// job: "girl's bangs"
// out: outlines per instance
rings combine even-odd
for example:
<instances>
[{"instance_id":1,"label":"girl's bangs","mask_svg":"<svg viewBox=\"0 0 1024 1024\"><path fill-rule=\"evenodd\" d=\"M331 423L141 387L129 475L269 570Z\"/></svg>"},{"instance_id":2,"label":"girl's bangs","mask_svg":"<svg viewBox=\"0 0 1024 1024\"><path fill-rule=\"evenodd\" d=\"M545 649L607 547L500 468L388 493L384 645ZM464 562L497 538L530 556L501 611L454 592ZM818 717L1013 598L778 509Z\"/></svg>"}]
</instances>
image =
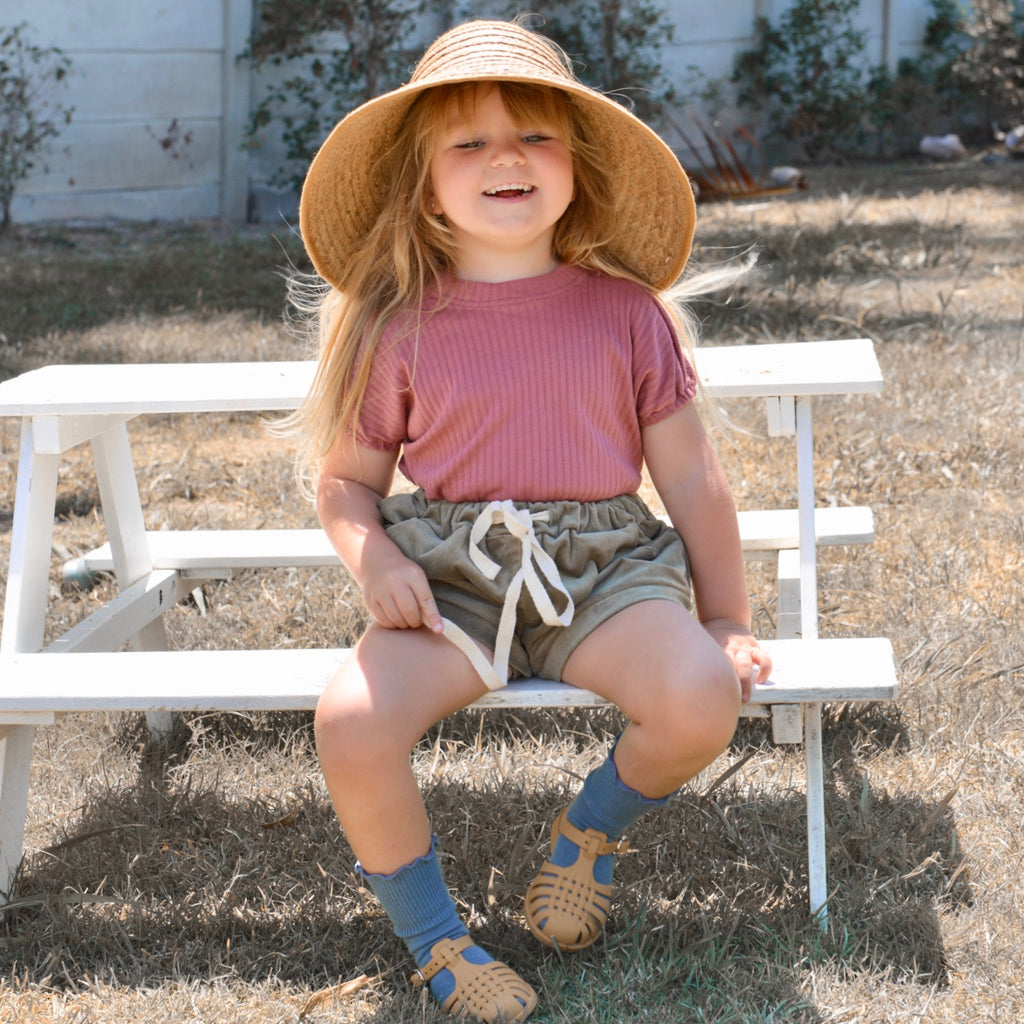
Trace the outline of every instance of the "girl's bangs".
<instances>
[{"instance_id":1,"label":"girl's bangs","mask_svg":"<svg viewBox=\"0 0 1024 1024\"><path fill-rule=\"evenodd\" d=\"M492 85L499 89L505 107L512 121L521 128L547 127L553 130L572 151L579 135L571 100L557 89L520 82L466 82L429 89L415 101L414 108L419 124L419 135L421 139L431 136L436 130L442 129L454 116L466 121L472 121L478 101Z\"/></svg>"},{"instance_id":2,"label":"girl's bangs","mask_svg":"<svg viewBox=\"0 0 1024 1024\"><path fill-rule=\"evenodd\" d=\"M516 82L502 82L499 86L504 104L511 120L521 128L539 127L551 127L570 149L574 149L578 131L571 101L564 93L557 89Z\"/></svg>"}]
</instances>

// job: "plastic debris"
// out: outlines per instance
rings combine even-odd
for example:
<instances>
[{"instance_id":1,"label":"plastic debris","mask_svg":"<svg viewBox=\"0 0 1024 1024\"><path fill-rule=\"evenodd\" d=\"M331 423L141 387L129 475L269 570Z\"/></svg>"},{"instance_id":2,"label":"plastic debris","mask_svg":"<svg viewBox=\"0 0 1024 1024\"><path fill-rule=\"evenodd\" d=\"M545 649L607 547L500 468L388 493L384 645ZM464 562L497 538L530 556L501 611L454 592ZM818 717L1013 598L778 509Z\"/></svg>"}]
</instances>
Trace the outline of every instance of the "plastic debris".
<instances>
[{"instance_id":1,"label":"plastic debris","mask_svg":"<svg viewBox=\"0 0 1024 1024\"><path fill-rule=\"evenodd\" d=\"M792 166L776 166L769 171L769 180L775 187L802 189L806 189L807 185L802 171Z\"/></svg>"},{"instance_id":2,"label":"plastic debris","mask_svg":"<svg viewBox=\"0 0 1024 1024\"><path fill-rule=\"evenodd\" d=\"M943 136L925 136L921 139L919 148L922 155L938 160L952 160L966 158L969 154L957 134L948 134Z\"/></svg>"},{"instance_id":3,"label":"plastic debris","mask_svg":"<svg viewBox=\"0 0 1024 1024\"><path fill-rule=\"evenodd\" d=\"M1016 157L1024 157L1024 124L1015 127L1005 133L1003 140L1004 146L1009 154Z\"/></svg>"}]
</instances>

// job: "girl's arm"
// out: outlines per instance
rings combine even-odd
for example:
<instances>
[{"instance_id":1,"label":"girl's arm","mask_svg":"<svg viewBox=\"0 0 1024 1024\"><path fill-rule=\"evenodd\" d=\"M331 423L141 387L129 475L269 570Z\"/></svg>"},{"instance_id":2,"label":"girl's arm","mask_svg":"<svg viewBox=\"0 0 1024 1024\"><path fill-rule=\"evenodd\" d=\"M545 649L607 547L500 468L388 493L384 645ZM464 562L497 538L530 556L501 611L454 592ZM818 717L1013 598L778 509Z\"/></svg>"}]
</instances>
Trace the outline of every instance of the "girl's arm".
<instances>
[{"instance_id":1,"label":"girl's arm","mask_svg":"<svg viewBox=\"0 0 1024 1024\"><path fill-rule=\"evenodd\" d=\"M724 473L692 402L665 419L643 430L644 455L654 484L672 522L686 545L699 620L731 658L741 683L743 699L748 700L753 683L768 679L772 662L751 634L751 618L736 511Z\"/></svg>"},{"instance_id":2,"label":"girl's arm","mask_svg":"<svg viewBox=\"0 0 1024 1024\"><path fill-rule=\"evenodd\" d=\"M425 575L419 565L407 558L385 533L378 505L391 489L399 451L381 451L365 447L351 440L341 440L325 460L318 480L317 505L320 522L338 555L362 589L367 607L375 622L387 628L417 628L425 626L437 633L442 632L443 624Z\"/></svg>"}]
</instances>

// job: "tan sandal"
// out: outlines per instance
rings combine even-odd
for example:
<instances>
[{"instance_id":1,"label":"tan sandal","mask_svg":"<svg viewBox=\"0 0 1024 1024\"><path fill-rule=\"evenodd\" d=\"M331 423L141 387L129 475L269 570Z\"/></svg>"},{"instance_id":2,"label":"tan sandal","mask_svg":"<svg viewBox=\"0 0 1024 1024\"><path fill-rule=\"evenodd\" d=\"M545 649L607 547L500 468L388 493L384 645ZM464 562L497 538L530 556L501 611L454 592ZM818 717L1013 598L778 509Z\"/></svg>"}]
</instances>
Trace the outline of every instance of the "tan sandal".
<instances>
[{"instance_id":1,"label":"tan sandal","mask_svg":"<svg viewBox=\"0 0 1024 1024\"><path fill-rule=\"evenodd\" d=\"M560 834L578 846L580 852L575 862L569 867L562 867L546 861L528 888L525 897L525 916L530 930L541 943L565 951L579 951L591 945L600 937L608 915L612 886L595 881L593 870L596 859L604 854L625 852L629 847L626 840L609 841L605 834L593 829L582 831L573 826L563 811L554 824L551 841L552 852Z\"/></svg>"},{"instance_id":2,"label":"tan sandal","mask_svg":"<svg viewBox=\"0 0 1024 1024\"><path fill-rule=\"evenodd\" d=\"M464 958L461 953L474 944L470 935L454 939L443 939L431 946L431 958L428 964L414 973L410 980L417 987L426 984L440 971L447 970L454 976L455 990L440 1006L447 1013L463 1013L485 1022L525 1020L537 1005L537 996L533 989L509 967L501 961L491 960L484 964L474 964Z\"/></svg>"}]
</instances>

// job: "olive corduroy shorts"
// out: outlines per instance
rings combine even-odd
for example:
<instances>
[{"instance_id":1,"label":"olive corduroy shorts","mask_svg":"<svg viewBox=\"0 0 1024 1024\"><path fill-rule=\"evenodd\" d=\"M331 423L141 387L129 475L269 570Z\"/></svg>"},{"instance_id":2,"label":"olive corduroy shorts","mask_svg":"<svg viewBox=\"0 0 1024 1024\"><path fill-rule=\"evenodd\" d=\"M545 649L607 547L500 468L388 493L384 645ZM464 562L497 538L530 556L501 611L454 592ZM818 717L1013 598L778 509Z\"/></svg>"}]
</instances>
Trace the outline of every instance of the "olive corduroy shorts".
<instances>
[{"instance_id":1,"label":"olive corduroy shorts","mask_svg":"<svg viewBox=\"0 0 1024 1024\"><path fill-rule=\"evenodd\" d=\"M647 600L668 599L693 610L686 550L678 533L653 515L641 499L631 494L595 502L451 502L429 498L419 492L389 496L380 505L387 534L406 555L424 568L441 615L494 652L500 646L504 605L511 586L520 588L514 606L514 622L505 627L509 672L559 680L572 650L593 630L625 608ZM562 621L543 614L531 591L542 585L550 600ZM547 555L557 572L550 573ZM532 582L523 583L524 570Z\"/></svg>"}]
</instances>

